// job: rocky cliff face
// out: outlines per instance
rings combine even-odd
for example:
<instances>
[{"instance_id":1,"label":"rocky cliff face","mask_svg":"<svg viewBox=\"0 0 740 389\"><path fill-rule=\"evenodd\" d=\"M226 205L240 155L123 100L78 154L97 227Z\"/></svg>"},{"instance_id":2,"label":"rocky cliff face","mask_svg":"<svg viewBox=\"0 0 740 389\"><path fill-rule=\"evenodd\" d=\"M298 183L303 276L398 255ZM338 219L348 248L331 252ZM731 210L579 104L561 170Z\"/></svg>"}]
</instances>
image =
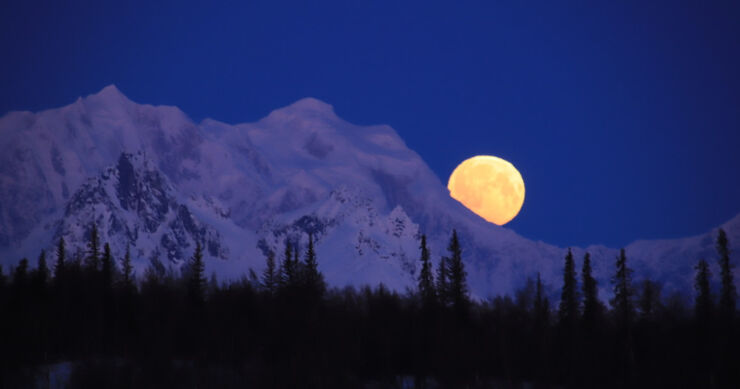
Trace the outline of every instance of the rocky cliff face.
<instances>
[{"instance_id":1,"label":"rocky cliff face","mask_svg":"<svg viewBox=\"0 0 740 389\"><path fill-rule=\"evenodd\" d=\"M61 216L55 224L54 242L63 237L71 246L81 247L89 236L93 223L97 226L102 241L110 243L114 252L123 253L127 244L132 246L135 258L154 258L177 265L190 256L197 242L201 242L210 257L226 260L229 252L222 240L219 232L193 215L187 205L178 202L174 189L165 176L153 167L151 162L147 160L143 152L135 154L121 153L115 165L106 169L99 175L88 180L72 195Z\"/></svg>"}]
</instances>

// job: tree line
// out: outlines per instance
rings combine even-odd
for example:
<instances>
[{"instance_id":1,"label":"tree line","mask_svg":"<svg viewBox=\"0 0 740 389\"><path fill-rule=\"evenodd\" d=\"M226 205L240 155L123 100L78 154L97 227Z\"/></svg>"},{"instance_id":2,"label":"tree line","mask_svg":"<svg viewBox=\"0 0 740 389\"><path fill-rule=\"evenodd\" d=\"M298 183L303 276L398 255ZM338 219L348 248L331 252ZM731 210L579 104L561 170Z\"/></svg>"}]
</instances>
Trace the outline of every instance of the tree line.
<instances>
[{"instance_id":1,"label":"tree line","mask_svg":"<svg viewBox=\"0 0 740 389\"><path fill-rule=\"evenodd\" d=\"M134 272L129 248L119 260L100 239L96 226L92 224L85 249L71 255L62 238L48 260L43 250L33 270L24 258L6 275L0 266L0 387L43 387L49 380L49 366L70 361L69 387L273 387L401 387L410 383L415 387L517 387L529 383L536 387L737 387L740 383L736 299L729 245L725 232L719 229L716 244L721 279L718 299L712 292L709 263L703 258L696 265L693 308L678 295L662 296L660 283L647 279L635 284L624 248L616 258L611 282L613 296L606 305L601 301L589 254L585 253L579 275L570 249L565 257L559 303L551 304L538 273L512 296L500 296L483 301L470 299L461 245L454 229L446 249L435 270L425 235L421 237L417 288L401 294L382 285L329 289L320 270L311 233L304 248L286 239L283 253L267 252L264 271L227 284L206 276L201 244L197 244L191 258L179 273L165 268L155 262L140 276Z\"/></svg>"}]
</instances>

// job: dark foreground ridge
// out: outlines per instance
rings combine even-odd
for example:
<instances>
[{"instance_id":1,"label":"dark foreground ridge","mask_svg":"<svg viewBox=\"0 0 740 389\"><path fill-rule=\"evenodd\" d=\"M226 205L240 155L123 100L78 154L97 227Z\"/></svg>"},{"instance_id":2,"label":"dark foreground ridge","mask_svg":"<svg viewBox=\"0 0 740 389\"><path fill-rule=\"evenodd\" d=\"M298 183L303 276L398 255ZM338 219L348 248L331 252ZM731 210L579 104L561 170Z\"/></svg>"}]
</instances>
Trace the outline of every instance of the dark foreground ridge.
<instances>
[{"instance_id":1,"label":"dark foreground ridge","mask_svg":"<svg viewBox=\"0 0 740 389\"><path fill-rule=\"evenodd\" d=\"M70 257L63 239L50 259L42 252L35 270L23 258L8 277L0 270L0 388L41 387L98 388L260 388L525 387L675 387L739 387L740 335L729 243L721 229L716 243L722 283L717 297L712 293L706 260L698 260L695 275L696 295L693 309L679 295L662 297L660 285L649 280L634 286L624 249L616 259L612 286L615 294L608 307L601 303L587 253L579 273L570 252L565 259L562 296L556 310L546 297L538 275L514 296L502 296L483 302L471 301L468 294L462 249L454 231L440 266L433 270L425 236L421 239L419 287L401 296L383 286L327 290L310 237L307 247L299 249L286 242L283 254L267 253L265 272L225 285L205 278L202 247L199 243L187 267L178 275L155 262L142 276L133 275L129 250L117 261L107 244L102 246L94 225L86 249Z\"/></svg>"}]
</instances>

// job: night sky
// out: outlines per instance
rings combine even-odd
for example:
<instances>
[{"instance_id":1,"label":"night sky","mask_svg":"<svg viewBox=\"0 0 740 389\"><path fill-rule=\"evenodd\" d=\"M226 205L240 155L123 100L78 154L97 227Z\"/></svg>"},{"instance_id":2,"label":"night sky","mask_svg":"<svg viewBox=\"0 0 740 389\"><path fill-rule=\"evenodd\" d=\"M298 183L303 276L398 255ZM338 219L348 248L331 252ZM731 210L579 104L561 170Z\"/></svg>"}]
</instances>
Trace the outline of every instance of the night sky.
<instances>
[{"instance_id":1,"label":"night sky","mask_svg":"<svg viewBox=\"0 0 740 389\"><path fill-rule=\"evenodd\" d=\"M492 154L511 161L522 172L528 193L520 216L508 225L526 237L562 246L601 243L617 247L638 239L682 237L707 231L740 213L740 2L618 1L599 2L513 1L450 2L356 1L319 2L235 1L214 9L208 2L122 2L30 1L2 1L0 13L0 114L12 110L39 110L64 105L113 83L132 100L142 103L176 105L197 121L210 117L231 123L254 121L302 97L313 96L332 104L340 117L357 124L390 124L445 182L457 163L476 154Z\"/></svg>"}]
</instances>

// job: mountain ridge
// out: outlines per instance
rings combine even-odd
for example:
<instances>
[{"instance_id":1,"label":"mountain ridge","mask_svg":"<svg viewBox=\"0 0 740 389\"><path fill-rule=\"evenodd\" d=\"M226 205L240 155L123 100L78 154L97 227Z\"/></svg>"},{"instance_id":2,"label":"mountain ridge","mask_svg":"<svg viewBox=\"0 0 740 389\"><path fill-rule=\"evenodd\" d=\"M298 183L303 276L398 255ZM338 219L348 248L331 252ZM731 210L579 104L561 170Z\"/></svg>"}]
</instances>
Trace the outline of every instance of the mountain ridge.
<instances>
[{"instance_id":1,"label":"mountain ridge","mask_svg":"<svg viewBox=\"0 0 740 389\"><path fill-rule=\"evenodd\" d=\"M109 168L121 154L142 152L153 159L149 163L172 185L172 199L190 209L195 218L219 231L230 255L228 260L208 260L209 269L226 278L238 278L250 268L261 269L265 245L279 253L278 244L305 229L307 219L333 225L332 233L319 238L316 249L320 255L343 257L346 263L333 262L322 267L333 285L384 282L400 290L414 286L413 258L417 256L419 232L428 234L434 258L443 255L452 228L458 229L465 252L472 293L479 298L513 291L539 272L554 291L559 282L565 248L523 238L512 230L487 223L450 198L441 181L389 125L357 126L338 117L331 105L310 97L274 111L256 122L230 125L210 118L196 124L177 107L136 104L112 85L69 105L36 113L12 112L0 117L0 129L7 150L0 169L0 252L4 257L21 255L34 256L30 248L49 247L49 230L40 231L59 220L60 211L84 182ZM694 256L711 254L707 236L717 230L695 236L667 241L636 241L625 247L638 275L643 273L664 283L667 291L690 291ZM577 257L590 250L603 295L609 295L608 279L617 249L594 245L573 250ZM343 187L352 202L371 204L363 210L354 209L354 219L340 219L331 196ZM390 214L407 216L409 225L417 225L417 232L398 239L392 231ZM740 214L726 222L731 243L740 241ZM188 254L180 253L169 260L178 267ZM150 253L142 253L141 266L149 260ZM28 209L28 215L13 213L14 209Z\"/></svg>"}]
</instances>

